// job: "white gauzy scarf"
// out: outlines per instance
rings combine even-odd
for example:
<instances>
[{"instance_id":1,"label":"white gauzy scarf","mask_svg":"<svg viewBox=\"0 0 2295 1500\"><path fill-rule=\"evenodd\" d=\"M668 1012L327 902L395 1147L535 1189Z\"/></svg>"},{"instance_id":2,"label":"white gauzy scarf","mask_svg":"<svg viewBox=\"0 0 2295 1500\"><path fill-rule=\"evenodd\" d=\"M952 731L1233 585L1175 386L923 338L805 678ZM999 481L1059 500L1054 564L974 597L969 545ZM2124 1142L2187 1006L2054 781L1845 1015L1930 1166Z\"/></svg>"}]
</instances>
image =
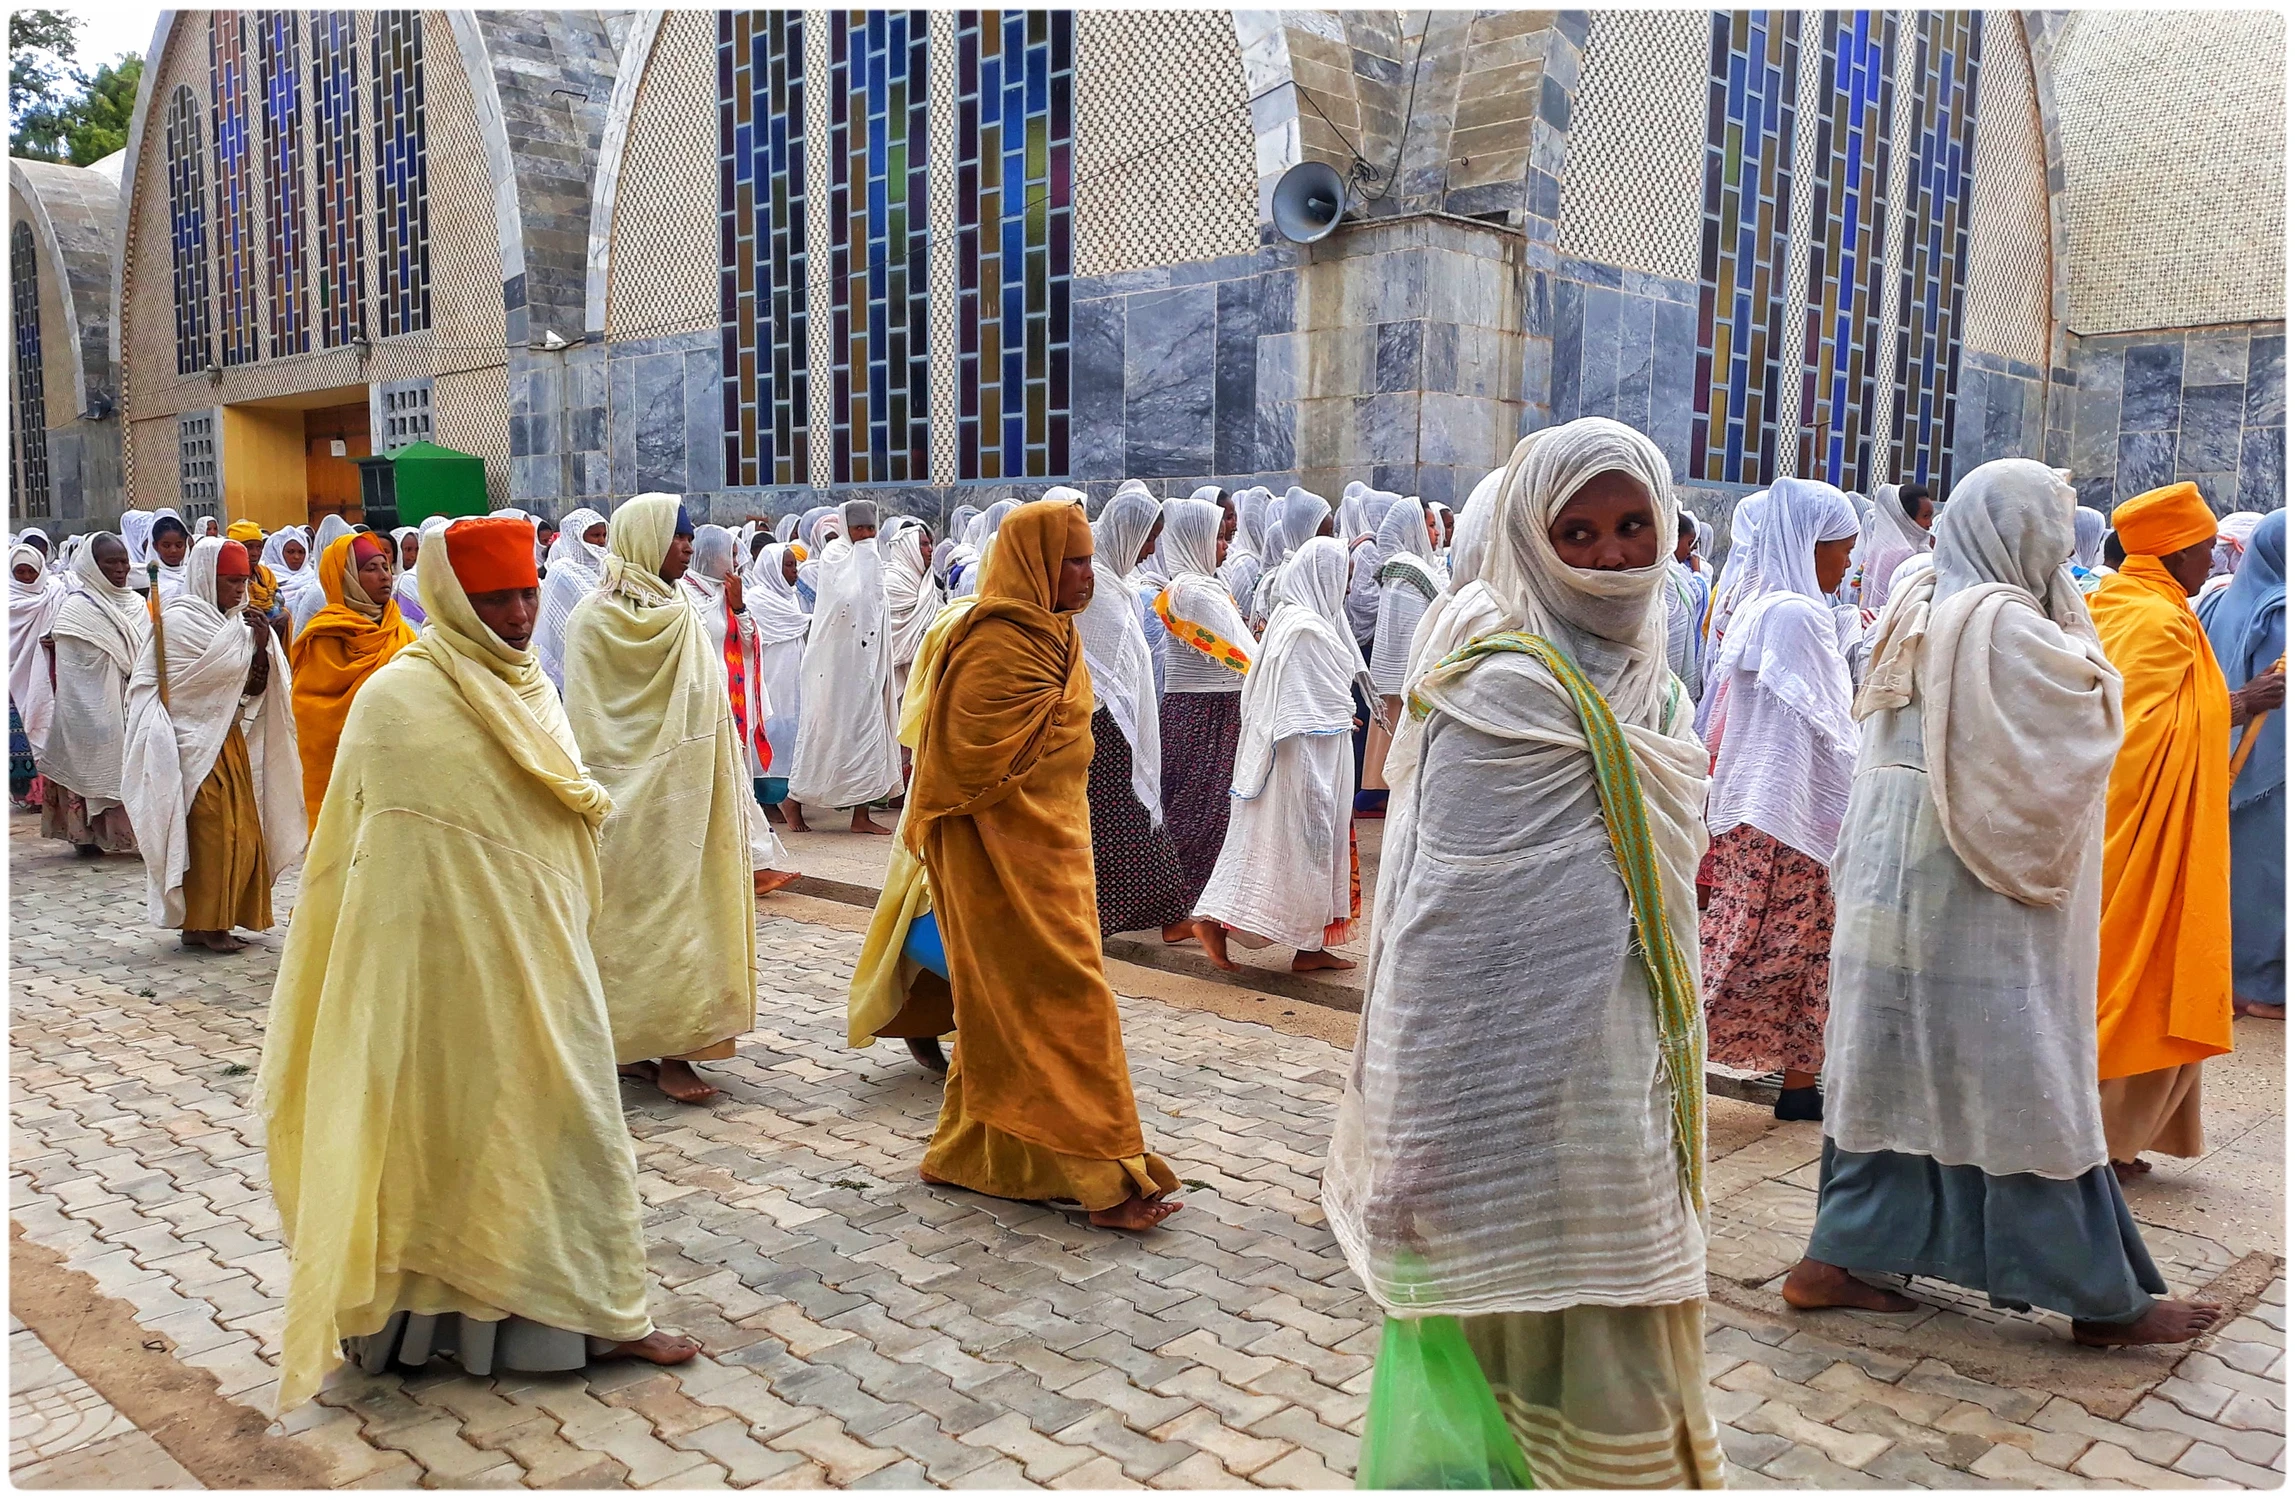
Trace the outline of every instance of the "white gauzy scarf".
<instances>
[{"instance_id":1,"label":"white gauzy scarf","mask_svg":"<svg viewBox=\"0 0 2295 1500\"><path fill-rule=\"evenodd\" d=\"M48 633L57 641L84 646L92 659L92 670L58 671L55 711L41 765L46 776L86 798L91 818L119 803L127 683L151 630L144 602L130 587L112 585L95 562L92 538L74 555L67 594Z\"/></svg>"},{"instance_id":2,"label":"white gauzy scarf","mask_svg":"<svg viewBox=\"0 0 2295 1500\"><path fill-rule=\"evenodd\" d=\"M35 756L44 753L54 702L42 640L63 605L68 587L62 578L47 572L44 554L28 543L18 543L9 552L9 696L15 705ZM14 577L14 568L27 564L38 570L34 581L27 585Z\"/></svg>"},{"instance_id":3,"label":"white gauzy scarf","mask_svg":"<svg viewBox=\"0 0 2295 1500\"><path fill-rule=\"evenodd\" d=\"M1134 593L1125 581L1128 563L1135 562L1161 511L1147 495L1120 491L1107 502L1094 524L1094 595L1076 621L1098 705L1107 708L1130 749L1132 790L1154 827L1162 823L1160 767L1160 716L1153 661Z\"/></svg>"},{"instance_id":4,"label":"white gauzy scarf","mask_svg":"<svg viewBox=\"0 0 2295 1500\"><path fill-rule=\"evenodd\" d=\"M292 716L289 661L271 631L252 632L237 612L227 618L216 606L215 564L224 543L211 537L194 545L185 562L185 590L165 603L162 616L168 670L167 701L159 699L157 637L146 642L130 679L126 698L127 736L122 765L122 798L146 868L149 919L158 926L181 927L184 917L183 881L188 862L187 814L234 724L244 720L260 827L274 881L301 860L308 823ZM242 701L257 639L271 660L265 690L251 702Z\"/></svg>"},{"instance_id":5,"label":"white gauzy scarf","mask_svg":"<svg viewBox=\"0 0 2295 1500\"><path fill-rule=\"evenodd\" d=\"M880 540L884 551L883 586L891 638L892 659L896 669L912 662L927 630L944 602L940 591L930 576L929 535L918 522L900 517L893 522L889 540Z\"/></svg>"},{"instance_id":6,"label":"white gauzy scarf","mask_svg":"<svg viewBox=\"0 0 2295 1500\"><path fill-rule=\"evenodd\" d=\"M1346 559L1336 539L1314 537L1285 563L1276 581L1276 609L1242 686L1239 735L1232 781L1233 795L1246 800L1257 798L1265 788L1281 741L1295 736L1349 733L1353 720L1352 684L1367 677L1360 651L1345 622Z\"/></svg>"}]
</instances>

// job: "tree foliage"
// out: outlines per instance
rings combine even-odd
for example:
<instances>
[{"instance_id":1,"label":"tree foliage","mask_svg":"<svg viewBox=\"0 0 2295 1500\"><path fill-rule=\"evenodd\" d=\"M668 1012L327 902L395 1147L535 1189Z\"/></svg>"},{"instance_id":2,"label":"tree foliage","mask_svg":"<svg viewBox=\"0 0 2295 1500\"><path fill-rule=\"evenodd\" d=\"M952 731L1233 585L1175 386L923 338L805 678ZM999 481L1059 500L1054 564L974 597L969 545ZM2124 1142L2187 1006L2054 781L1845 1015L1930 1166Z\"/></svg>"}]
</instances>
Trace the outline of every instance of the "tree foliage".
<instances>
[{"instance_id":1,"label":"tree foliage","mask_svg":"<svg viewBox=\"0 0 2295 1500\"><path fill-rule=\"evenodd\" d=\"M76 66L78 18L54 9L13 10L9 16L11 156L86 166L125 147L143 61L133 53L97 68L92 75Z\"/></svg>"}]
</instances>

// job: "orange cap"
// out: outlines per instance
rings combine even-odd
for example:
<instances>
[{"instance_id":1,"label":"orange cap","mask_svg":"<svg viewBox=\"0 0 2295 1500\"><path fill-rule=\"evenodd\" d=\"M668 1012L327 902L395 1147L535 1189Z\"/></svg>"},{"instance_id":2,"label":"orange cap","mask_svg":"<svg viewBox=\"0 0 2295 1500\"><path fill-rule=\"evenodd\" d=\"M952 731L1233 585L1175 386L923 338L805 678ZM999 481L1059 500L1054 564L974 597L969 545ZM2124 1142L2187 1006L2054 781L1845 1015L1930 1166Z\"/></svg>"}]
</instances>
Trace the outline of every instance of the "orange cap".
<instances>
[{"instance_id":1,"label":"orange cap","mask_svg":"<svg viewBox=\"0 0 2295 1500\"><path fill-rule=\"evenodd\" d=\"M216 560L216 577L221 578L247 578L251 576L251 563L245 547L235 540L225 540L219 550Z\"/></svg>"},{"instance_id":2,"label":"orange cap","mask_svg":"<svg viewBox=\"0 0 2295 1500\"><path fill-rule=\"evenodd\" d=\"M520 518L470 517L453 522L443 534L451 568L468 596L538 586L539 578L533 555L534 531L530 523Z\"/></svg>"},{"instance_id":3,"label":"orange cap","mask_svg":"<svg viewBox=\"0 0 2295 1500\"><path fill-rule=\"evenodd\" d=\"M2161 557L2216 537L2219 523L2195 483L2183 482L2137 495L2114 509L2111 520L2126 553Z\"/></svg>"}]
</instances>

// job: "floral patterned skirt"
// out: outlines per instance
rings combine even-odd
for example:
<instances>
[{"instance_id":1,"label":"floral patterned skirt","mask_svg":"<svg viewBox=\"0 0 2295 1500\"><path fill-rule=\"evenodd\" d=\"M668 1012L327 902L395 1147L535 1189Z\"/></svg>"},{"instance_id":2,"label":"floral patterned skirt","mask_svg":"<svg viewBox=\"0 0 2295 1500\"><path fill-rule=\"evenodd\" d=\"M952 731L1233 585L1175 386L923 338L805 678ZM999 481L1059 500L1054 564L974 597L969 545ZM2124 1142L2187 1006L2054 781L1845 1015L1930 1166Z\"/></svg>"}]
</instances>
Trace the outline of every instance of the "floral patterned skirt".
<instances>
[{"instance_id":1,"label":"floral patterned skirt","mask_svg":"<svg viewBox=\"0 0 2295 1500\"><path fill-rule=\"evenodd\" d=\"M1153 826L1132 785L1132 749L1108 709L1096 709L1091 723L1096 744L1087 779L1099 924L1103 938L1116 933L1160 928L1188 917L1190 907L1183 894L1179 855L1168 828Z\"/></svg>"},{"instance_id":2,"label":"floral patterned skirt","mask_svg":"<svg viewBox=\"0 0 2295 1500\"><path fill-rule=\"evenodd\" d=\"M1834 908L1826 865L1744 823L1715 838L1698 880L1712 891L1700 923L1710 1060L1736 1068L1818 1072L1822 1066Z\"/></svg>"},{"instance_id":3,"label":"floral patterned skirt","mask_svg":"<svg viewBox=\"0 0 2295 1500\"><path fill-rule=\"evenodd\" d=\"M1165 821L1178 850L1184 908L1193 911L1217 863L1228 830L1234 763L1240 731L1240 693L1168 692L1160 699L1161 779Z\"/></svg>"}]
</instances>

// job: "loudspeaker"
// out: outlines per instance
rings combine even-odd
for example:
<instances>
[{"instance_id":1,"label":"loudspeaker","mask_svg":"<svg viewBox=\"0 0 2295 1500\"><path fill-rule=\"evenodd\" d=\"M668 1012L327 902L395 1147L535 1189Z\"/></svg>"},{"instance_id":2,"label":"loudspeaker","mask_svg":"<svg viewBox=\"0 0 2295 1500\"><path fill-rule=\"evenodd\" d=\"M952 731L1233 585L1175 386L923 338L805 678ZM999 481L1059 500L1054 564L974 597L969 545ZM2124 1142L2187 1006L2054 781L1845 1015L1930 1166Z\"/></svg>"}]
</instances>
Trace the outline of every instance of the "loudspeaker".
<instances>
[{"instance_id":1,"label":"loudspeaker","mask_svg":"<svg viewBox=\"0 0 2295 1500\"><path fill-rule=\"evenodd\" d=\"M1309 244L1327 236L1337 225L1347 206L1347 185L1337 170L1324 163L1309 161L1289 169L1279 181L1272 196L1272 213L1276 228L1287 240Z\"/></svg>"}]
</instances>

